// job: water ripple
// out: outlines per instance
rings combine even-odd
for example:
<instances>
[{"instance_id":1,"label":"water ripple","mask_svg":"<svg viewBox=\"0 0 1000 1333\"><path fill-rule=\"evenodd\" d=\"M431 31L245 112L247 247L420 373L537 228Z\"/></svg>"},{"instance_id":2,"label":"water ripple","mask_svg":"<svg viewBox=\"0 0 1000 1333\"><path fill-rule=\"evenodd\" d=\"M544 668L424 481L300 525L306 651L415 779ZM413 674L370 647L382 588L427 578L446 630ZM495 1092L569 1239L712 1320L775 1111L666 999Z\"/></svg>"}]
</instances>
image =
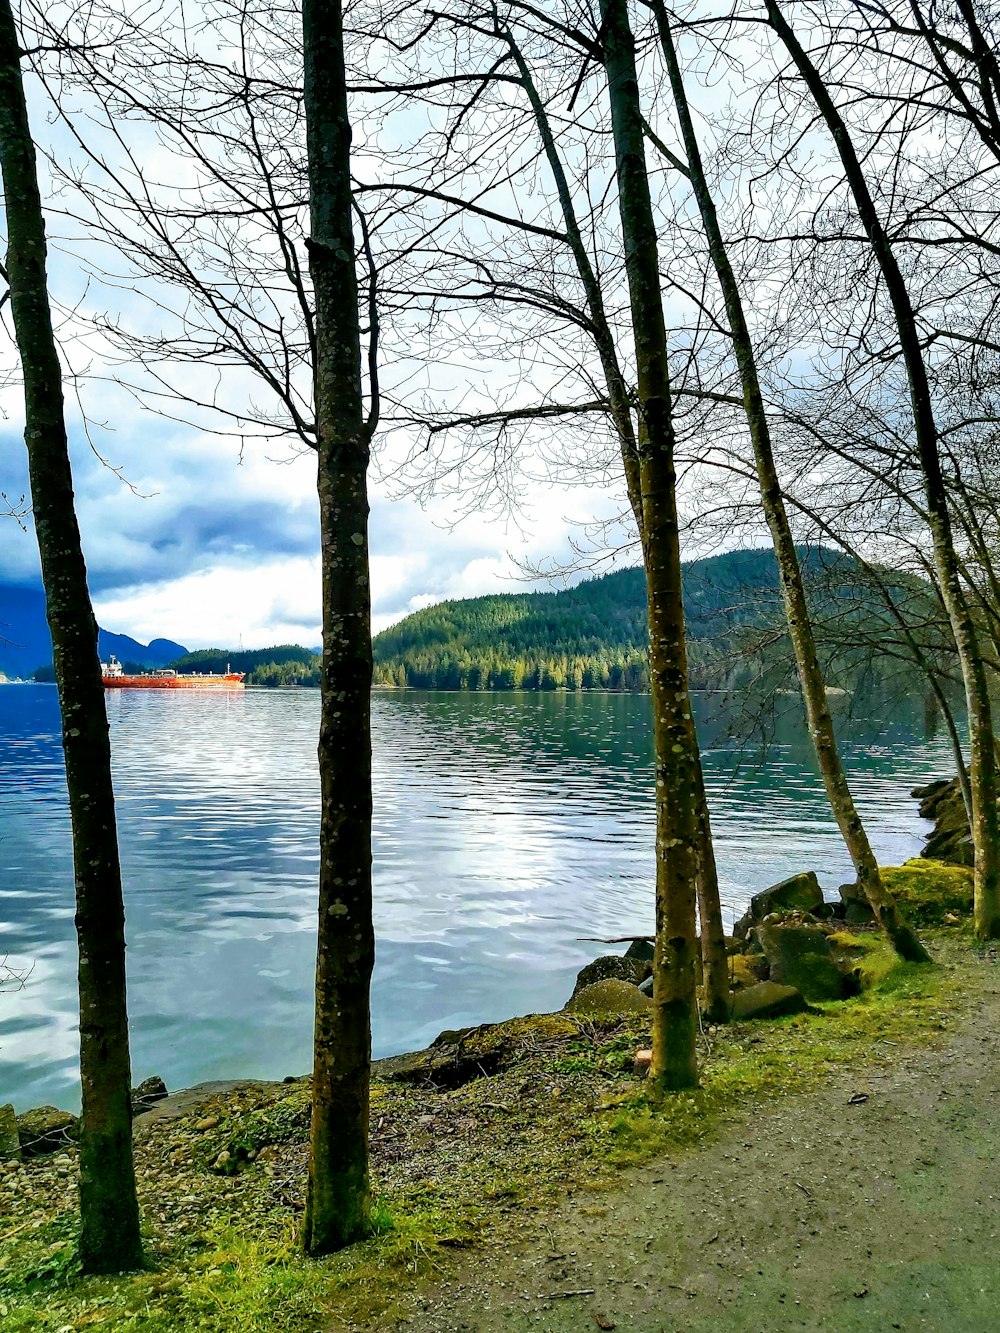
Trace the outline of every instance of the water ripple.
<instances>
[{"instance_id":1,"label":"water ripple","mask_svg":"<svg viewBox=\"0 0 1000 1333\"><path fill-rule=\"evenodd\" d=\"M612 695L453 695L385 692L373 696L374 856L378 958L372 997L375 1055L421 1046L443 1028L561 1006L579 967L603 948L580 938L651 930L654 820L647 699ZM108 697L126 900L134 1068L138 1079L156 1071L175 1087L210 1077L301 1074L310 1060L318 806L316 751L318 697L310 691L249 691L230 696L120 692ZM0 1102L72 1104L76 1094L75 969L70 842L54 688L0 688L0 948L15 961L36 963L25 991L0 997ZM816 868L831 891L850 870L799 730L782 732L766 766L750 760L708 719L704 722L705 764L724 901L732 914L742 910L750 893L797 869ZM923 829L908 788L950 769L945 744L924 741L902 722L885 737L867 736L848 753L855 788L881 859L892 863L916 852Z\"/></svg>"}]
</instances>

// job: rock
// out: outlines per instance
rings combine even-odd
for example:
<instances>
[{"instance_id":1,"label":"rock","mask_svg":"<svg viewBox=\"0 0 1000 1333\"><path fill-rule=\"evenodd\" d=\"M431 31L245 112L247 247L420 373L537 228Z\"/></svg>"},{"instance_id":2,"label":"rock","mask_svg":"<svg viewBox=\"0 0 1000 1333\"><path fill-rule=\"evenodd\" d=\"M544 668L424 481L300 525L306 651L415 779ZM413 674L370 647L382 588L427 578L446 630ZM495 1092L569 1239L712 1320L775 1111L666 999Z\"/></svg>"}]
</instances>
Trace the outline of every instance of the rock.
<instances>
[{"instance_id":1,"label":"rock","mask_svg":"<svg viewBox=\"0 0 1000 1333\"><path fill-rule=\"evenodd\" d=\"M651 961L632 957L612 955L603 956L584 966L578 974L571 998L575 998L584 988L600 981L614 979L625 981L638 986L651 972Z\"/></svg>"},{"instance_id":2,"label":"rock","mask_svg":"<svg viewBox=\"0 0 1000 1333\"><path fill-rule=\"evenodd\" d=\"M777 1017L806 1011L809 1007L801 993L794 988L771 981L766 981L732 994L731 1001L731 1013L733 1021L745 1021L756 1018Z\"/></svg>"},{"instance_id":3,"label":"rock","mask_svg":"<svg viewBox=\"0 0 1000 1333\"><path fill-rule=\"evenodd\" d=\"M640 983L638 988L641 994L651 998L653 993L654 980L651 973L645 980Z\"/></svg>"},{"instance_id":4,"label":"rock","mask_svg":"<svg viewBox=\"0 0 1000 1333\"><path fill-rule=\"evenodd\" d=\"M610 978L598 981L585 987L566 1006L566 1012L585 1014L597 1017L612 1017L623 1014L644 1012L650 1007L651 1001L636 985L623 980Z\"/></svg>"},{"instance_id":5,"label":"rock","mask_svg":"<svg viewBox=\"0 0 1000 1333\"><path fill-rule=\"evenodd\" d=\"M849 924L864 924L872 922L875 918L874 912L857 882L839 885L838 892L843 906L842 917Z\"/></svg>"},{"instance_id":6,"label":"rock","mask_svg":"<svg viewBox=\"0 0 1000 1333\"><path fill-rule=\"evenodd\" d=\"M963 865L931 861L921 858L912 859L899 867L887 867L882 870L883 881L911 922L917 925L939 925L949 914L967 919L972 915L974 890L972 869Z\"/></svg>"},{"instance_id":7,"label":"rock","mask_svg":"<svg viewBox=\"0 0 1000 1333\"><path fill-rule=\"evenodd\" d=\"M196 1132L205 1132L218 1126L220 1122L220 1117L216 1115L210 1115L200 1119L196 1122L194 1127Z\"/></svg>"},{"instance_id":8,"label":"rock","mask_svg":"<svg viewBox=\"0 0 1000 1333\"><path fill-rule=\"evenodd\" d=\"M912 794L920 800L919 812L922 818L933 820L934 827L921 854L926 859L971 867L974 863L974 847L968 817L957 778L942 780L914 790Z\"/></svg>"},{"instance_id":9,"label":"rock","mask_svg":"<svg viewBox=\"0 0 1000 1333\"><path fill-rule=\"evenodd\" d=\"M152 1076L139 1084L131 1093L131 1104L133 1117L143 1113L156 1103L167 1098L169 1094L164 1081L158 1076Z\"/></svg>"},{"instance_id":10,"label":"rock","mask_svg":"<svg viewBox=\"0 0 1000 1333\"><path fill-rule=\"evenodd\" d=\"M135 1123L138 1130L144 1130L157 1123L185 1118L198 1113L209 1102L232 1093L263 1091L280 1088L282 1084L277 1080L215 1080L202 1083L169 1095L136 1117Z\"/></svg>"},{"instance_id":11,"label":"rock","mask_svg":"<svg viewBox=\"0 0 1000 1333\"><path fill-rule=\"evenodd\" d=\"M748 911L734 926L733 933L736 938L745 938L754 924L762 921L767 915L793 910L812 912L823 905L823 895L816 874L810 871L792 876L753 896Z\"/></svg>"},{"instance_id":12,"label":"rock","mask_svg":"<svg viewBox=\"0 0 1000 1333\"><path fill-rule=\"evenodd\" d=\"M625 952L625 957L645 962L652 962L654 955L654 945L652 940L643 938L635 938Z\"/></svg>"},{"instance_id":13,"label":"rock","mask_svg":"<svg viewBox=\"0 0 1000 1333\"><path fill-rule=\"evenodd\" d=\"M78 1117L51 1106L43 1106L24 1113L16 1118L21 1151L25 1157L43 1156L60 1151L75 1137L78 1123Z\"/></svg>"},{"instance_id":14,"label":"rock","mask_svg":"<svg viewBox=\"0 0 1000 1333\"><path fill-rule=\"evenodd\" d=\"M0 1105L0 1161L20 1161L22 1156L17 1119L12 1104Z\"/></svg>"},{"instance_id":15,"label":"rock","mask_svg":"<svg viewBox=\"0 0 1000 1333\"><path fill-rule=\"evenodd\" d=\"M828 938L822 930L814 926L771 924L760 924L753 929L769 965L769 981L793 987L807 1000L830 1000L843 998L844 980L834 958Z\"/></svg>"},{"instance_id":16,"label":"rock","mask_svg":"<svg viewBox=\"0 0 1000 1333\"><path fill-rule=\"evenodd\" d=\"M919 812L923 818L932 818L934 809L940 797L957 787L957 779L937 779L926 785L917 787L911 790L911 796L921 802Z\"/></svg>"},{"instance_id":17,"label":"rock","mask_svg":"<svg viewBox=\"0 0 1000 1333\"><path fill-rule=\"evenodd\" d=\"M734 991L751 987L761 981L768 979L768 962L762 953L733 954L729 960L730 986Z\"/></svg>"},{"instance_id":18,"label":"rock","mask_svg":"<svg viewBox=\"0 0 1000 1333\"><path fill-rule=\"evenodd\" d=\"M442 1032L427 1049L373 1062L373 1074L388 1080L423 1084L439 1088L457 1088L477 1078L497 1073L528 1047L535 1048L542 1042L578 1035L578 1027L561 1014L526 1015L499 1023Z\"/></svg>"},{"instance_id":19,"label":"rock","mask_svg":"<svg viewBox=\"0 0 1000 1333\"><path fill-rule=\"evenodd\" d=\"M648 1048L637 1050L632 1070L635 1076L642 1078L646 1077L650 1068L652 1059L652 1050Z\"/></svg>"}]
</instances>

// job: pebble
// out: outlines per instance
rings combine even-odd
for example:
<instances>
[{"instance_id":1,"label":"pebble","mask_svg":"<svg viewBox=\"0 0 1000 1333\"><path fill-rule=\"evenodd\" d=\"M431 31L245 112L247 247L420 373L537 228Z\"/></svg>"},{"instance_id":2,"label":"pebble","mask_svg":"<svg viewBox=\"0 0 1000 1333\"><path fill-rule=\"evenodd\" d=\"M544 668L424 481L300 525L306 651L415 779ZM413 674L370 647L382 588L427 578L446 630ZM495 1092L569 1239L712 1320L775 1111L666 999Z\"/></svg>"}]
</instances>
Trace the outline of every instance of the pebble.
<instances>
[{"instance_id":1,"label":"pebble","mask_svg":"<svg viewBox=\"0 0 1000 1333\"><path fill-rule=\"evenodd\" d=\"M197 1132L204 1132L218 1126L220 1122L219 1117L214 1115L209 1115L197 1121L194 1127Z\"/></svg>"}]
</instances>

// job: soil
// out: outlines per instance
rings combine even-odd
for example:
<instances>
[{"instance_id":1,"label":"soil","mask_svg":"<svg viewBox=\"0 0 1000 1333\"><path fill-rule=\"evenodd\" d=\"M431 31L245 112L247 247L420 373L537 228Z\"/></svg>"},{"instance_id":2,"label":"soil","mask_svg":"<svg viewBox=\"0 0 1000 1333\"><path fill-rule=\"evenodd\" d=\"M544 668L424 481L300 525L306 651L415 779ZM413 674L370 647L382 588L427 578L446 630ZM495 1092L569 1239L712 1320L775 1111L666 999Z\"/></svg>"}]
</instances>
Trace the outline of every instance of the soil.
<instances>
[{"instance_id":1,"label":"soil","mask_svg":"<svg viewBox=\"0 0 1000 1333\"><path fill-rule=\"evenodd\" d=\"M470 1256L454 1277L427 1292L414 1316L390 1325L419 1333L479 1333L538 1329L564 1333L616 1328L621 1333L780 1333L784 1330L933 1330L978 1333L1000 1328L1000 1186L1000 975L989 959L979 972L977 992L937 1049L885 1048L884 1060L860 1074L841 1070L807 1093L752 1107L702 1150L626 1173L612 1192L575 1191L555 1213L534 1223L515 1249Z\"/></svg>"}]
</instances>

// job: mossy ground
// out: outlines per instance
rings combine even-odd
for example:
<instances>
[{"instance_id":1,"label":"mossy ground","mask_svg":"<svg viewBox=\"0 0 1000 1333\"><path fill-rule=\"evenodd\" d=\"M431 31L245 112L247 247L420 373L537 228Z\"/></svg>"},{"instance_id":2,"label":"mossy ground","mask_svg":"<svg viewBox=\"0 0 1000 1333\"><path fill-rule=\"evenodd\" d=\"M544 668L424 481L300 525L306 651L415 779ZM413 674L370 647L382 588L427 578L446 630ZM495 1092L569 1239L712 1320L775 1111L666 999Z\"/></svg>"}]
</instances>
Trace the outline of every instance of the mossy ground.
<instances>
[{"instance_id":1,"label":"mossy ground","mask_svg":"<svg viewBox=\"0 0 1000 1333\"><path fill-rule=\"evenodd\" d=\"M521 1023L501 1071L448 1092L376 1081L372 1101L373 1179L376 1191L373 1237L338 1257L312 1263L299 1256L296 1233L304 1183L308 1091L301 1084L231 1095L181 1121L163 1122L138 1134L137 1157L149 1266L146 1272L109 1279L82 1279L75 1266L74 1158L43 1159L0 1174L0 1329L14 1333L87 1329L274 1331L388 1326L414 1290L447 1272L458 1249L494 1245L551 1208L570 1186L598 1190L614 1184L620 1168L709 1143L721 1124L767 1099L807 1087L841 1065L860 1067L898 1048L941 1040L976 968L975 946L964 927L930 934L938 966L900 964L874 934L842 934L837 944L856 955L868 987L859 999L826 1004L816 1013L707 1031L702 1041L702 1087L651 1106L632 1070L633 1052L649 1040L646 1020ZM209 1115L219 1123L198 1130Z\"/></svg>"}]
</instances>

